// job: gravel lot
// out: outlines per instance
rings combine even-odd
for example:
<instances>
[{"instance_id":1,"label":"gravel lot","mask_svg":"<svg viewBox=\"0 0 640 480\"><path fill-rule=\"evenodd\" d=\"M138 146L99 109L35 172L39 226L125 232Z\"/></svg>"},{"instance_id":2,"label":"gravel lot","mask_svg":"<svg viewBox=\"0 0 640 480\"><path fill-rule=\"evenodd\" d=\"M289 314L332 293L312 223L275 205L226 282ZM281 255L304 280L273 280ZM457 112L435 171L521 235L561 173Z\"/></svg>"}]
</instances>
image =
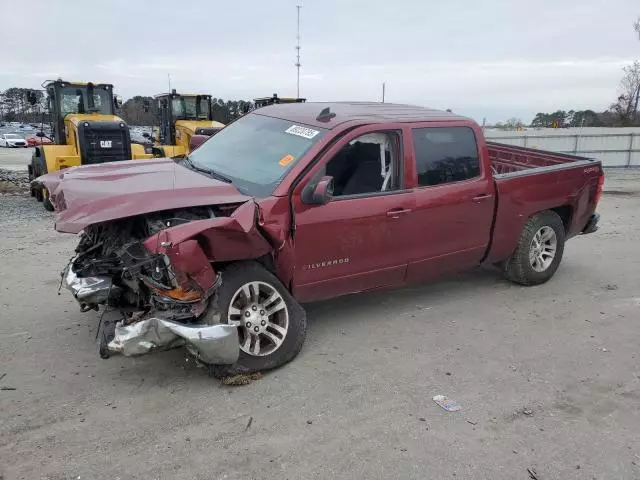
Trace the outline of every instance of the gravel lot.
<instances>
[{"instance_id":1,"label":"gravel lot","mask_svg":"<svg viewBox=\"0 0 640 480\"><path fill-rule=\"evenodd\" d=\"M116 357L101 361L94 341L97 315L81 313L68 292L56 295L60 270L72 254L76 238L53 232L53 217L27 196L0 197L2 219L0 305L0 478L9 479L250 479L416 478L529 479L528 467L541 479L640 479L640 337L639 316L640 174L611 174L601 208L603 227L596 234L571 240L557 275L545 286L527 288L511 285L492 270L479 270L433 284L396 291L348 297L308 306L310 327L305 347L294 362L244 387L224 387L187 361L180 350L133 359ZM435 394L446 394L463 406L459 412L447 413L431 401Z\"/></svg>"}]
</instances>

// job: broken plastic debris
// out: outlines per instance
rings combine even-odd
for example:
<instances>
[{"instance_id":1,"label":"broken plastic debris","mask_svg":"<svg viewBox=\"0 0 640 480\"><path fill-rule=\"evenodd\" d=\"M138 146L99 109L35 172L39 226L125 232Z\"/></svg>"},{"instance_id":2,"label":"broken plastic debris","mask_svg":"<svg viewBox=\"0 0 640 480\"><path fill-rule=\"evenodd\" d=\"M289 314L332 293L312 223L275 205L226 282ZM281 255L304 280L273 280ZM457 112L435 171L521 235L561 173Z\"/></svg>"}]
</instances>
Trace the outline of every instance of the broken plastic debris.
<instances>
[{"instance_id":1,"label":"broken plastic debris","mask_svg":"<svg viewBox=\"0 0 640 480\"><path fill-rule=\"evenodd\" d=\"M442 395L437 395L433 397L433 401L442 408L447 411L452 412L460 410L461 408L454 400L450 399L446 396Z\"/></svg>"}]
</instances>

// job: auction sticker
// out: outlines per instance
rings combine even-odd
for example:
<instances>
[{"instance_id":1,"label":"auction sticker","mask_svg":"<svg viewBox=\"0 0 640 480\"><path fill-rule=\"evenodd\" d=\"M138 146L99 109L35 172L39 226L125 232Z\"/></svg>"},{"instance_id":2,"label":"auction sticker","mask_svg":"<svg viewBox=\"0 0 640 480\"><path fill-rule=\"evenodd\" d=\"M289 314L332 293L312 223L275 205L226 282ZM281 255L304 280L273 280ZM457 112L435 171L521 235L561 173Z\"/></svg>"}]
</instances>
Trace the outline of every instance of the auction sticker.
<instances>
[{"instance_id":1,"label":"auction sticker","mask_svg":"<svg viewBox=\"0 0 640 480\"><path fill-rule=\"evenodd\" d=\"M319 132L319 131L309 128L296 125L292 125L284 131L287 133L305 138L310 139L314 138Z\"/></svg>"},{"instance_id":2,"label":"auction sticker","mask_svg":"<svg viewBox=\"0 0 640 480\"><path fill-rule=\"evenodd\" d=\"M291 163L294 159L296 157L292 156L294 155L288 154L284 156L278 161L279 165L284 167Z\"/></svg>"}]
</instances>

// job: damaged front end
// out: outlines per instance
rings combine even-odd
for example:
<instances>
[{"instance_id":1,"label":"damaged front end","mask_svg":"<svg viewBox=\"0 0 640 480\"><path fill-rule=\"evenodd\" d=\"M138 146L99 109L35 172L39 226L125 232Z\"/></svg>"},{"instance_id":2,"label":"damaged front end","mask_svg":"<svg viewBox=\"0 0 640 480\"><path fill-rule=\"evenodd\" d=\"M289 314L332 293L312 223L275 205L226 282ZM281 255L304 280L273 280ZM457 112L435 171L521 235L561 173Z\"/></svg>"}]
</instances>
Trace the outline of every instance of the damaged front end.
<instances>
[{"instance_id":1,"label":"damaged front end","mask_svg":"<svg viewBox=\"0 0 640 480\"><path fill-rule=\"evenodd\" d=\"M238 327L204 319L217 319L215 296L222 279L211 263L252 257L269 252L269 243L254 229L257 208L253 200L240 205L207 206L157 212L86 227L81 234L75 256L62 273L62 283L78 301L82 310L114 310L120 313L114 329L107 329L101 324L102 350L133 356L184 345L199 360L208 364L233 364L239 359Z\"/></svg>"}]
</instances>

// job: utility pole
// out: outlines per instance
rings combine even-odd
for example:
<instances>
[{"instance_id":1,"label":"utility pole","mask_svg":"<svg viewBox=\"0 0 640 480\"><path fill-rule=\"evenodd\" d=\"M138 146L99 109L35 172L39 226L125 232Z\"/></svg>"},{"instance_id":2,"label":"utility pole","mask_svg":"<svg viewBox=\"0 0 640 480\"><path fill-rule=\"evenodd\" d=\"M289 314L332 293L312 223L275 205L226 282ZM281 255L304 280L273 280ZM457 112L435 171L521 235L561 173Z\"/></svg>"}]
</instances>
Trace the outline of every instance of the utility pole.
<instances>
[{"instance_id":1,"label":"utility pole","mask_svg":"<svg viewBox=\"0 0 640 480\"><path fill-rule=\"evenodd\" d=\"M301 5L296 5L297 13L297 41L296 48L297 52L296 57L296 61L295 65L297 69L297 98L300 98L300 68L301 66L300 59L300 13Z\"/></svg>"},{"instance_id":2,"label":"utility pole","mask_svg":"<svg viewBox=\"0 0 640 480\"><path fill-rule=\"evenodd\" d=\"M385 92L386 84L384 81L382 84L382 103L385 103Z\"/></svg>"}]
</instances>

